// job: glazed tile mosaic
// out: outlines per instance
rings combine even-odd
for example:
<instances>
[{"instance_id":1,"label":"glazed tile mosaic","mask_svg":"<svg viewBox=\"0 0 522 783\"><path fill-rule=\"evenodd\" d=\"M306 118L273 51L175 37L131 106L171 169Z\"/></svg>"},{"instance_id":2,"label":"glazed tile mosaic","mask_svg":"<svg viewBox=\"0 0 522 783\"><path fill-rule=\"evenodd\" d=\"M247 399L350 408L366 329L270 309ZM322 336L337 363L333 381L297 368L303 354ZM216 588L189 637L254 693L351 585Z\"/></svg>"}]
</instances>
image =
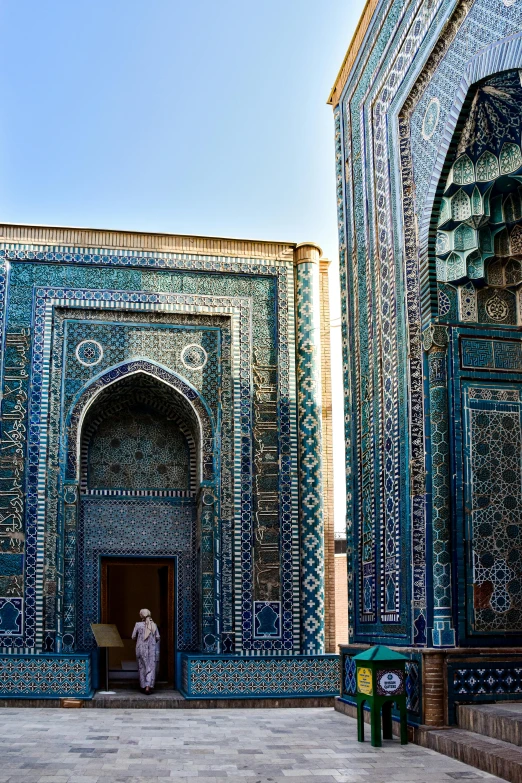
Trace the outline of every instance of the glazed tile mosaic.
<instances>
[{"instance_id":1,"label":"glazed tile mosaic","mask_svg":"<svg viewBox=\"0 0 522 783\"><path fill-rule=\"evenodd\" d=\"M522 643L520 616L522 609L519 527L522 466L520 375L522 365L520 336L522 233L522 167L522 8L519 2L472 0L386 0L368 5L329 99L334 110L344 363L350 643L386 644L446 651L467 646L482 647L504 663L502 648ZM444 676L420 667L417 678ZM441 705L432 721L446 719Z\"/></svg>"},{"instance_id":2,"label":"glazed tile mosaic","mask_svg":"<svg viewBox=\"0 0 522 783\"><path fill-rule=\"evenodd\" d=\"M319 668L332 665L324 654L324 576L321 471L312 465L321 449L321 386L316 384L320 351L315 332L309 334L308 308L319 308L319 288L306 276L297 287L296 246L221 241L234 250L221 255L210 252L215 241L198 239L206 247L194 252L120 250L118 234L94 233L98 246L84 246L81 231L75 246L65 244L71 233L57 229L61 241L35 241L11 242L8 235L18 230L4 227L5 243L0 246L4 348L0 480L0 643L8 656L33 655L35 671L45 664L41 653L72 656L95 649L90 623L103 621L103 564L109 557L127 561L163 557L175 563L175 627L168 654L179 652L254 656L260 679L265 658L315 653ZM312 476L305 495L299 495L299 464ZM298 452L298 428L309 435L313 417L313 439ZM298 373L295 350L298 337L307 356ZM319 272L319 251L306 245L313 257L309 265ZM289 688L305 693L308 674ZM132 235L136 247L149 242L147 235ZM305 546L300 549L300 530L308 530Z\"/></svg>"},{"instance_id":3,"label":"glazed tile mosaic","mask_svg":"<svg viewBox=\"0 0 522 783\"><path fill-rule=\"evenodd\" d=\"M33 698L37 696L68 697L89 697L91 693L91 656L83 654L69 655L56 655L41 655L37 660L32 655L18 655L14 658L9 655L0 655L0 691L3 697Z\"/></svg>"},{"instance_id":4,"label":"glazed tile mosaic","mask_svg":"<svg viewBox=\"0 0 522 783\"><path fill-rule=\"evenodd\" d=\"M339 659L338 655L320 656L299 656L264 659L259 662L251 659L245 660L229 659L222 657L193 656L185 653L181 660L181 691L186 698L195 698L257 696L273 697L290 696L333 696L339 693Z\"/></svg>"}]
</instances>

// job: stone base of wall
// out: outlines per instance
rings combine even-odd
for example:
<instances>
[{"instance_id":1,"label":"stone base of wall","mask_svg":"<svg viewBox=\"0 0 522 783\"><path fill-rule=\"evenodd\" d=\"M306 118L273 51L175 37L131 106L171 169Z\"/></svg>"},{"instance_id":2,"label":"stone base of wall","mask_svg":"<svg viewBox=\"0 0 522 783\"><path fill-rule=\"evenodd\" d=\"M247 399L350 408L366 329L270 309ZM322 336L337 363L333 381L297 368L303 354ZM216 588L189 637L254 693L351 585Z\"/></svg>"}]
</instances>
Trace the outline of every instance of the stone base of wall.
<instances>
[{"instance_id":1,"label":"stone base of wall","mask_svg":"<svg viewBox=\"0 0 522 783\"><path fill-rule=\"evenodd\" d=\"M113 697L102 702L99 698L85 699L81 700L81 707L97 709L233 709L253 708L258 709L305 708L330 708L334 706L334 697L271 698L211 699L186 699L182 697L177 699L158 699L146 702L138 699ZM0 708L62 708L66 706L63 699L27 699L11 698L9 699L0 699Z\"/></svg>"}]
</instances>

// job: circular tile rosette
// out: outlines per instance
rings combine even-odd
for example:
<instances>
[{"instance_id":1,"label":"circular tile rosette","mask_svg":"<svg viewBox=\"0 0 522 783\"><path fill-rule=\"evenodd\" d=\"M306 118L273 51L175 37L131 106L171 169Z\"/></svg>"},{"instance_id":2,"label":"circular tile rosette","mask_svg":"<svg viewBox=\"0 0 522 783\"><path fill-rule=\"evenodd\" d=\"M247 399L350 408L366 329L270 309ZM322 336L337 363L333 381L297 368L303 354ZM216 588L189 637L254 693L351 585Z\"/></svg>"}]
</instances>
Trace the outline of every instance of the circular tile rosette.
<instances>
[{"instance_id":1,"label":"circular tile rosette","mask_svg":"<svg viewBox=\"0 0 522 783\"><path fill-rule=\"evenodd\" d=\"M77 345L76 350L76 357L79 363L88 367L95 366L100 363L103 357L103 349L100 343L94 340L84 340Z\"/></svg>"},{"instance_id":2,"label":"circular tile rosette","mask_svg":"<svg viewBox=\"0 0 522 783\"><path fill-rule=\"evenodd\" d=\"M198 370L203 369L207 362L208 356L204 348L198 344L189 344L182 349L181 356L181 361L186 368L190 370Z\"/></svg>"}]
</instances>

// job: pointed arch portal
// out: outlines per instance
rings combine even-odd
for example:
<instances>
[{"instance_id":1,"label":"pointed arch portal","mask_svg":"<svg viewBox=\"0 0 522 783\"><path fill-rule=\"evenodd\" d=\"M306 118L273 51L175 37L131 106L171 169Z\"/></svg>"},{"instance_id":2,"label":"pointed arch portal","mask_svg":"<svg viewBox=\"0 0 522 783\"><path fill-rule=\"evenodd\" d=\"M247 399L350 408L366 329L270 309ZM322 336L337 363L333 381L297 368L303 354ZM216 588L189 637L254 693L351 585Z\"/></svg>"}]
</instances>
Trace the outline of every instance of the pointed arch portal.
<instances>
[{"instance_id":1,"label":"pointed arch portal","mask_svg":"<svg viewBox=\"0 0 522 783\"><path fill-rule=\"evenodd\" d=\"M85 651L96 647L90 627L91 622L114 621L113 613L118 610L124 635L131 617L147 599L154 606L154 595L165 595L166 586L160 592L151 582L167 579L171 604L158 603L159 621L166 639L163 654L173 663L175 651L204 649L215 644L214 535L214 463L215 430L211 415L196 391L180 376L152 362L141 359L114 367L94 379L79 392L68 416L63 458L67 470L64 497L66 584L64 598L64 620L63 649ZM129 631L124 639L125 651L111 659L111 669L116 677L134 653ZM211 557L202 562L202 552L211 552ZM117 573L119 578L111 583L111 572ZM127 594L118 584L128 584ZM167 679L172 680L172 664ZM202 513L206 532L202 532ZM67 583L76 587L67 591Z\"/></svg>"}]
</instances>

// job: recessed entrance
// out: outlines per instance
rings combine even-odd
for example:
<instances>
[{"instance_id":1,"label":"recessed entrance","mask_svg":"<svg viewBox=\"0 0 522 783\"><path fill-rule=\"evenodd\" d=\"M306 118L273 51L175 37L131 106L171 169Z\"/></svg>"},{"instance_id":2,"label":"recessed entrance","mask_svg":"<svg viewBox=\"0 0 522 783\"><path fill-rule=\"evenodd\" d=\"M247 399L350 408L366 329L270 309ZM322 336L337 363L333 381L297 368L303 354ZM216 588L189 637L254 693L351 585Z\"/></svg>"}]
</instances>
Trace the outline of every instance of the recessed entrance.
<instances>
[{"instance_id":1,"label":"recessed entrance","mask_svg":"<svg viewBox=\"0 0 522 783\"><path fill-rule=\"evenodd\" d=\"M139 610L147 607L158 626L161 638L159 671L157 677L157 683L174 684L174 650L175 646L174 629L174 560L159 558L103 558L101 565L101 614L103 623L112 623L116 625L125 646L121 648L117 648L109 650L109 679L114 684L134 685L138 688L138 674L135 653L135 643L131 638L134 625L139 619Z\"/></svg>"}]
</instances>

